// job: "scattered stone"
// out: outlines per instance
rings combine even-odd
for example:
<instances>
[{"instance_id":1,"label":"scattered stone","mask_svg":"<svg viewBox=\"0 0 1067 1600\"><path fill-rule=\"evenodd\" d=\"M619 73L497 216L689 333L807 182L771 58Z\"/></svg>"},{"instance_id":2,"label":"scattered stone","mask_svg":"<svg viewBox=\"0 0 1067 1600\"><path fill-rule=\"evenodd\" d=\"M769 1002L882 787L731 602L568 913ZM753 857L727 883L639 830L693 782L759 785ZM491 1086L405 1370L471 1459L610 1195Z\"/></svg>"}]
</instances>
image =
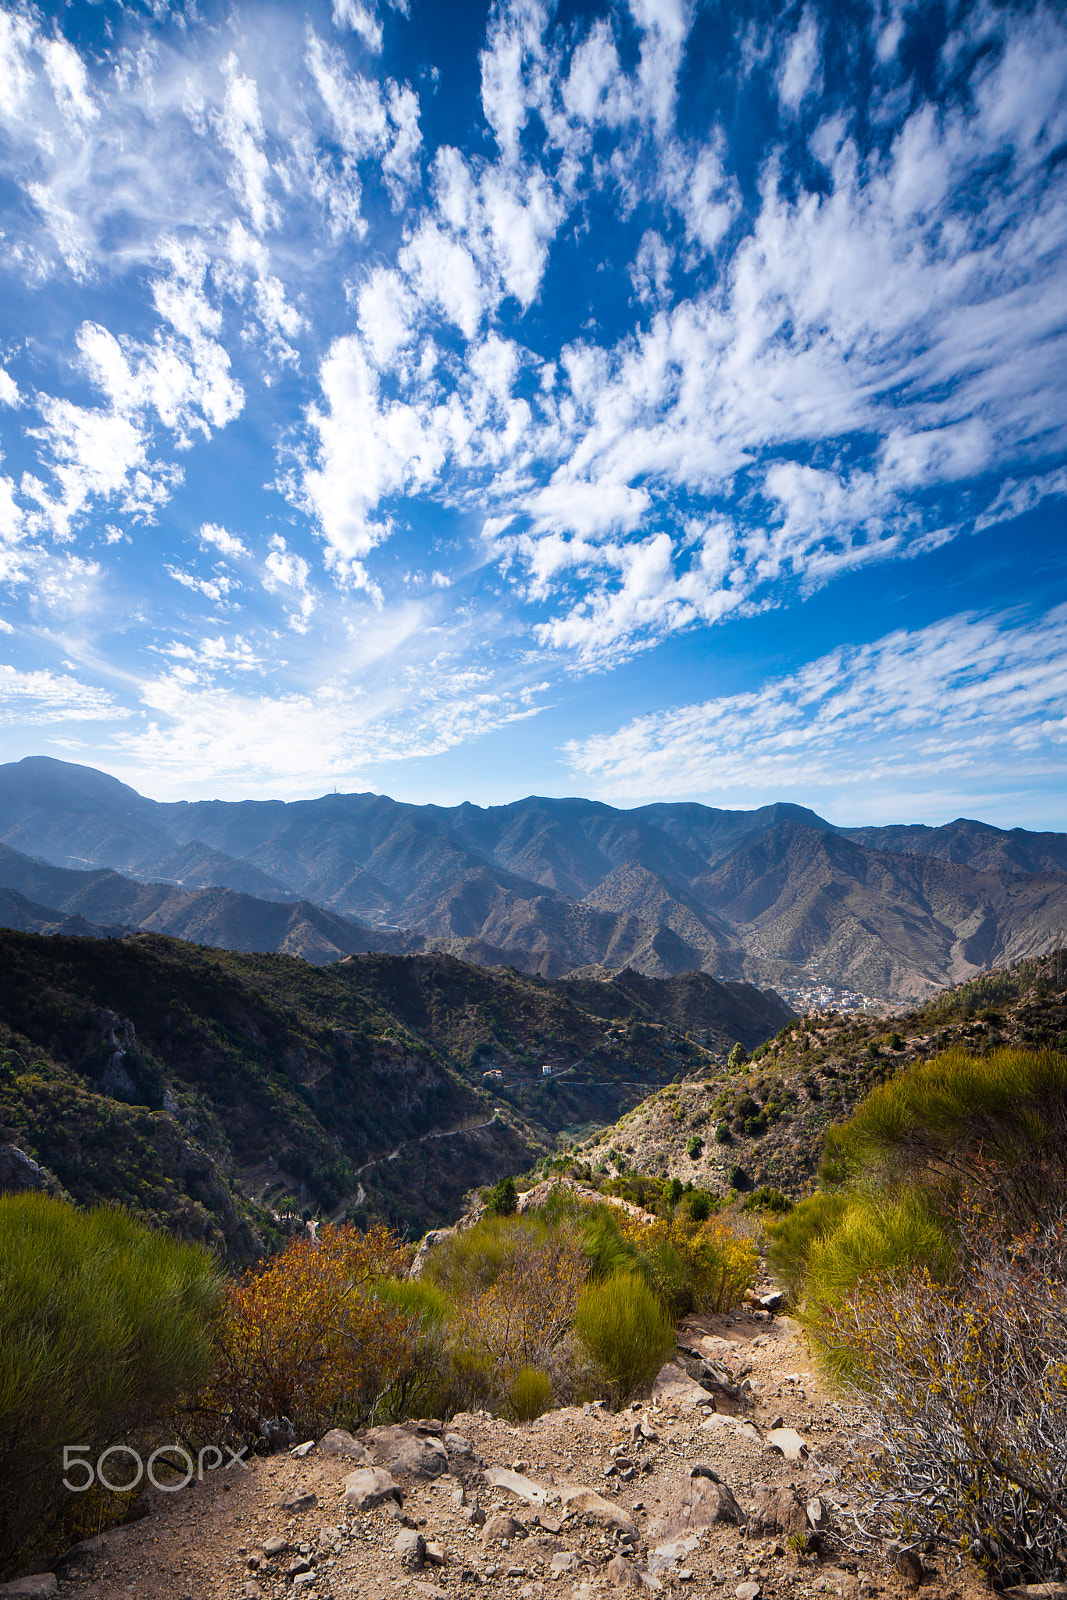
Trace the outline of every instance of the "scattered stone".
<instances>
[{"instance_id":1,"label":"scattered stone","mask_svg":"<svg viewBox=\"0 0 1067 1600\"><path fill-rule=\"evenodd\" d=\"M260 1584L253 1580L249 1580L245 1582L242 1591L242 1600L262 1600L266 1593Z\"/></svg>"},{"instance_id":2,"label":"scattered stone","mask_svg":"<svg viewBox=\"0 0 1067 1600\"><path fill-rule=\"evenodd\" d=\"M793 1485L781 1485L763 1486L756 1490L747 1525L749 1537L771 1537L777 1534L787 1536L806 1532L808 1528L807 1509Z\"/></svg>"},{"instance_id":3,"label":"scattered stone","mask_svg":"<svg viewBox=\"0 0 1067 1600\"><path fill-rule=\"evenodd\" d=\"M399 1508L403 1503L403 1494L390 1473L379 1467L368 1467L346 1475L344 1482L344 1510L362 1513L391 1500Z\"/></svg>"},{"instance_id":4,"label":"scattered stone","mask_svg":"<svg viewBox=\"0 0 1067 1600\"><path fill-rule=\"evenodd\" d=\"M290 1456L299 1459L306 1457L315 1446L315 1440L308 1440L293 1448L289 1452Z\"/></svg>"},{"instance_id":5,"label":"scattered stone","mask_svg":"<svg viewBox=\"0 0 1067 1600\"><path fill-rule=\"evenodd\" d=\"M409 1586L409 1592L420 1597L424 1600L449 1600L447 1592L436 1585L425 1581L413 1580Z\"/></svg>"},{"instance_id":6,"label":"scattered stone","mask_svg":"<svg viewBox=\"0 0 1067 1600\"><path fill-rule=\"evenodd\" d=\"M276 1535L265 1540L262 1547L265 1556L269 1559L286 1553L289 1548L289 1542L284 1536Z\"/></svg>"},{"instance_id":7,"label":"scattered stone","mask_svg":"<svg viewBox=\"0 0 1067 1600\"><path fill-rule=\"evenodd\" d=\"M497 1513L485 1524L483 1536L486 1543L508 1540L525 1534L526 1530L525 1526L507 1513Z\"/></svg>"},{"instance_id":8,"label":"scattered stone","mask_svg":"<svg viewBox=\"0 0 1067 1600\"><path fill-rule=\"evenodd\" d=\"M769 1448L782 1454L788 1462L794 1463L807 1457L808 1448L800 1434L794 1428L779 1427L771 1430L766 1436L766 1443Z\"/></svg>"},{"instance_id":9,"label":"scattered stone","mask_svg":"<svg viewBox=\"0 0 1067 1600\"><path fill-rule=\"evenodd\" d=\"M563 1505L566 1515L585 1515L590 1521L607 1528L617 1528L624 1532L630 1532L636 1537L638 1530L632 1518L622 1507L587 1488L576 1488L563 1493Z\"/></svg>"},{"instance_id":10,"label":"scattered stone","mask_svg":"<svg viewBox=\"0 0 1067 1600\"><path fill-rule=\"evenodd\" d=\"M54 1573L49 1572L25 1576L0 1585L0 1595L23 1597L23 1600L45 1600L57 1592L58 1581Z\"/></svg>"},{"instance_id":11,"label":"scattered stone","mask_svg":"<svg viewBox=\"0 0 1067 1600\"><path fill-rule=\"evenodd\" d=\"M694 1381L678 1362L669 1362L662 1368L653 1385L652 1394L654 1400L661 1404L670 1403L677 1405L695 1405L711 1403L713 1399L712 1393Z\"/></svg>"},{"instance_id":12,"label":"scattered stone","mask_svg":"<svg viewBox=\"0 0 1067 1600\"><path fill-rule=\"evenodd\" d=\"M425 1559L429 1564L441 1567L447 1565L447 1555L443 1545L437 1541L427 1541L425 1548Z\"/></svg>"},{"instance_id":13,"label":"scattered stone","mask_svg":"<svg viewBox=\"0 0 1067 1600\"><path fill-rule=\"evenodd\" d=\"M577 1571L580 1564L577 1554L571 1550L559 1550L552 1556L550 1564L550 1573L553 1578L558 1578L567 1573Z\"/></svg>"},{"instance_id":14,"label":"scattered stone","mask_svg":"<svg viewBox=\"0 0 1067 1600\"><path fill-rule=\"evenodd\" d=\"M329 1524L325 1524L319 1529L318 1540L318 1549L320 1553L339 1553L342 1547L342 1536L338 1528Z\"/></svg>"},{"instance_id":15,"label":"scattered stone","mask_svg":"<svg viewBox=\"0 0 1067 1600\"><path fill-rule=\"evenodd\" d=\"M283 1497L277 1502L280 1508L292 1514L299 1514L315 1508L318 1504L318 1498L315 1493L310 1491L305 1493L295 1492Z\"/></svg>"},{"instance_id":16,"label":"scattered stone","mask_svg":"<svg viewBox=\"0 0 1067 1600\"><path fill-rule=\"evenodd\" d=\"M690 1470L690 1478L704 1477L715 1483L720 1483L721 1480L717 1472L711 1467L704 1463L695 1463Z\"/></svg>"},{"instance_id":17,"label":"scattered stone","mask_svg":"<svg viewBox=\"0 0 1067 1600\"><path fill-rule=\"evenodd\" d=\"M402 1566L407 1570L420 1570L425 1562L426 1544L423 1535L416 1529L405 1529L398 1534L394 1544L394 1549L400 1560Z\"/></svg>"},{"instance_id":18,"label":"scattered stone","mask_svg":"<svg viewBox=\"0 0 1067 1600\"><path fill-rule=\"evenodd\" d=\"M399 1473L414 1477L432 1478L448 1471L448 1460L446 1448L437 1438L422 1436L402 1426L396 1425L369 1430L366 1436L372 1457L378 1467L384 1468L391 1473Z\"/></svg>"},{"instance_id":19,"label":"scattered stone","mask_svg":"<svg viewBox=\"0 0 1067 1600\"><path fill-rule=\"evenodd\" d=\"M364 1465L372 1465L371 1456L364 1446L347 1430L336 1428L326 1433L319 1442L319 1452L328 1455L337 1455L353 1459Z\"/></svg>"},{"instance_id":20,"label":"scattered stone","mask_svg":"<svg viewBox=\"0 0 1067 1600\"><path fill-rule=\"evenodd\" d=\"M507 1490L526 1503L532 1505L546 1505L558 1499L558 1495L550 1491L540 1484L516 1471L505 1468L491 1467L485 1470L485 1480L493 1487Z\"/></svg>"},{"instance_id":21,"label":"scattered stone","mask_svg":"<svg viewBox=\"0 0 1067 1600\"><path fill-rule=\"evenodd\" d=\"M472 1448L468 1440L462 1435L450 1431L444 1435L444 1442L448 1450L453 1454L465 1457L472 1456Z\"/></svg>"},{"instance_id":22,"label":"scattered stone","mask_svg":"<svg viewBox=\"0 0 1067 1600\"><path fill-rule=\"evenodd\" d=\"M735 1591L738 1600L759 1600L762 1591L759 1583L754 1581L746 1581L737 1585Z\"/></svg>"}]
</instances>

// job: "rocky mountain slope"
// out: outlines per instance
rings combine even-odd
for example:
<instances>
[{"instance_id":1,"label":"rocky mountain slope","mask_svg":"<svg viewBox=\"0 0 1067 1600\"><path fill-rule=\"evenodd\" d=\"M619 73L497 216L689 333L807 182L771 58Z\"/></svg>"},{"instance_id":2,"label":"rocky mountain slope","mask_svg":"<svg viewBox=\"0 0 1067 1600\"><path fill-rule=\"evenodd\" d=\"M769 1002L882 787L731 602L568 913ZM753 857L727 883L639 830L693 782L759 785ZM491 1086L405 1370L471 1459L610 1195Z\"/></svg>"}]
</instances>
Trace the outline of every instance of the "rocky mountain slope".
<instances>
[{"instance_id":1,"label":"rocky mountain slope","mask_svg":"<svg viewBox=\"0 0 1067 1600\"><path fill-rule=\"evenodd\" d=\"M697 969L799 994L816 986L894 1003L917 999L993 965L1040 954L1067 938L1067 835L1006 832L963 819L944 828L838 829L799 805L778 804L747 812L668 803L621 811L589 800L528 798L506 806L411 806L374 794L328 795L309 801L158 803L94 770L35 756L0 768L0 843L65 868L108 868L195 896L189 904L159 896L125 920L191 937L249 948L287 948L321 959L345 950L348 932L328 917L348 919L371 930L361 947L435 948L488 965L505 961L542 976L633 967L657 978ZM96 904L70 897L60 907L11 877L1 880L31 900L100 922ZM256 906L194 898L209 887L255 897ZM262 906L301 902L295 927Z\"/></svg>"},{"instance_id":2,"label":"rocky mountain slope","mask_svg":"<svg viewBox=\"0 0 1067 1600\"><path fill-rule=\"evenodd\" d=\"M846 1120L872 1087L902 1068L956 1045L980 1054L1004 1045L1067 1050L1067 950L1060 949L1035 961L1026 960L942 992L919 1008L887 1017L810 1016L794 1019L735 1069L695 1075L665 1087L575 1148L574 1161L580 1176L601 1184L643 1175L679 1179L719 1196L769 1183L794 1199L813 1189L827 1125Z\"/></svg>"},{"instance_id":3,"label":"rocky mountain slope","mask_svg":"<svg viewBox=\"0 0 1067 1600\"><path fill-rule=\"evenodd\" d=\"M212 1239L236 1258L257 1252L288 1210L382 1218L411 1233L456 1216L470 1187L525 1168L556 1149L557 1138L613 1123L622 1110L698 1062L716 1063L738 1038L751 1046L775 1032L792 1013L775 996L701 977L658 984L625 973L617 982L568 986L468 965L448 956L361 956L318 967L290 957L216 952L147 933L107 940L0 932L0 1145L13 1145L80 1204L114 1199L185 1236Z\"/></svg>"}]
</instances>

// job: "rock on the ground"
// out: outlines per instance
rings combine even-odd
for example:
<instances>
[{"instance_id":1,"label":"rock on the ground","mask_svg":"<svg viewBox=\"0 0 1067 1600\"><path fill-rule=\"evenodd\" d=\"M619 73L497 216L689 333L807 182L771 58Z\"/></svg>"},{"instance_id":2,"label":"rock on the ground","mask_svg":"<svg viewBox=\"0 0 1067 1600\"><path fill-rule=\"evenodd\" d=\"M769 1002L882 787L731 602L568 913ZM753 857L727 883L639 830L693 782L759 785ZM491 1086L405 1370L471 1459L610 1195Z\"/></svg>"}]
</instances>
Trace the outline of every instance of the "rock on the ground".
<instances>
[{"instance_id":1,"label":"rock on the ground","mask_svg":"<svg viewBox=\"0 0 1067 1600\"><path fill-rule=\"evenodd\" d=\"M792 1484L762 1486L755 1491L747 1529L752 1537L765 1537L780 1534L784 1536L806 1532L809 1525L806 1505Z\"/></svg>"},{"instance_id":2,"label":"rock on the ground","mask_svg":"<svg viewBox=\"0 0 1067 1600\"><path fill-rule=\"evenodd\" d=\"M58 1585L55 1573L47 1572L22 1577L0 1585L0 1595L22 1597L22 1600L45 1600L56 1593Z\"/></svg>"},{"instance_id":3,"label":"rock on the ground","mask_svg":"<svg viewBox=\"0 0 1067 1600\"><path fill-rule=\"evenodd\" d=\"M564 1492L563 1497L564 1510L569 1515L585 1515L590 1521L607 1528L616 1528L637 1537L637 1527L631 1516L619 1505L601 1496L591 1489L578 1487Z\"/></svg>"},{"instance_id":4,"label":"rock on the ground","mask_svg":"<svg viewBox=\"0 0 1067 1600\"><path fill-rule=\"evenodd\" d=\"M693 1380L678 1362L669 1362L661 1370L653 1383L652 1398L660 1404L693 1405L714 1403L712 1393Z\"/></svg>"},{"instance_id":5,"label":"rock on the ground","mask_svg":"<svg viewBox=\"0 0 1067 1600\"><path fill-rule=\"evenodd\" d=\"M361 1468L347 1475L344 1481L344 1509L361 1513L373 1509L387 1500L393 1500L399 1507L403 1502L402 1491L390 1473L379 1467Z\"/></svg>"},{"instance_id":6,"label":"rock on the ground","mask_svg":"<svg viewBox=\"0 0 1067 1600\"><path fill-rule=\"evenodd\" d=\"M315 1508L318 1504L318 1496L313 1492L302 1492L297 1491L283 1497L278 1503L280 1508L292 1514L299 1514Z\"/></svg>"},{"instance_id":7,"label":"rock on the ground","mask_svg":"<svg viewBox=\"0 0 1067 1600\"><path fill-rule=\"evenodd\" d=\"M396 1537L394 1548L402 1566L407 1570L420 1570L425 1562L426 1544L423 1535L416 1529L403 1528Z\"/></svg>"},{"instance_id":8,"label":"rock on the ground","mask_svg":"<svg viewBox=\"0 0 1067 1600\"><path fill-rule=\"evenodd\" d=\"M558 1499L558 1495L531 1479L519 1473L506 1468L490 1467L485 1470L485 1479L492 1487L506 1489L518 1498L531 1505L546 1505Z\"/></svg>"},{"instance_id":9,"label":"rock on the ground","mask_svg":"<svg viewBox=\"0 0 1067 1600\"><path fill-rule=\"evenodd\" d=\"M769 1448L783 1455L787 1461L794 1462L806 1458L809 1449L802 1437L795 1429L787 1427L778 1427L770 1430L766 1436L766 1443Z\"/></svg>"},{"instance_id":10,"label":"rock on the ground","mask_svg":"<svg viewBox=\"0 0 1067 1600\"><path fill-rule=\"evenodd\" d=\"M425 1437L399 1425L370 1429L366 1436L369 1450L376 1465L392 1473L422 1478L432 1478L448 1471L448 1456L444 1445L436 1437Z\"/></svg>"},{"instance_id":11,"label":"rock on the ground","mask_svg":"<svg viewBox=\"0 0 1067 1600\"><path fill-rule=\"evenodd\" d=\"M352 1459L364 1465L372 1465L371 1456L365 1447L347 1430L336 1428L326 1433L319 1442L319 1450L321 1454L341 1456Z\"/></svg>"},{"instance_id":12,"label":"rock on the ground","mask_svg":"<svg viewBox=\"0 0 1067 1600\"><path fill-rule=\"evenodd\" d=\"M506 1513L497 1513L486 1522L484 1529L483 1537L486 1543L490 1543L502 1540L509 1540L522 1535L526 1532L524 1525L516 1519Z\"/></svg>"},{"instance_id":13,"label":"rock on the ground","mask_svg":"<svg viewBox=\"0 0 1067 1600\"><path fill-rule=\"evenodd\" d=\"M721 1523L728 1523L740 1526L744 1524L745 1518L741 1508L728 1486L704 1477L698 1477L689 1480L673 1497L665 1502L658 1518L650 1530L650 1535L657 1539L670 1540L694 1531Z\"/></svg>"}]
</instances>

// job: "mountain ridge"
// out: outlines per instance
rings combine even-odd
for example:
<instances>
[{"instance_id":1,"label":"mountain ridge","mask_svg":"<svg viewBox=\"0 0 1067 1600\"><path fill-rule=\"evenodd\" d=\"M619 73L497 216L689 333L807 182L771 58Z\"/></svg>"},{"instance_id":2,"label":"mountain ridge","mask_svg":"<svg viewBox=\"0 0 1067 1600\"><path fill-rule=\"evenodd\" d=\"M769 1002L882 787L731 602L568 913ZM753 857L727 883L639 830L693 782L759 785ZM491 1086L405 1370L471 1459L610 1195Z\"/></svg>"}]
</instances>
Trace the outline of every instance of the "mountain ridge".
<instances>
[{"instance_id":1,"label":"mountain ridge","mask_svg":"<svg viewBox=\"0 0 1067 1600\"><path fill-rule=\"evenodd\" d=\"M356 948L439 949L486 964L506 964L548 977L636 968L658 978L693 969L779 988L801 1003L821 993L842 1004L909 1002L990 965L1040 954L1063 941L1067 927L1067 834L1001 830L966 818L943 826L837 827L807 808L783 800L747 812L665 801L622 811L600 801L532 796L499 807L415 805L368 792L297 800L152 802L108 775L44 756L0 767L0 842L67 867L106 868L202 897L188 901L123 893L121 921L225 946L306 952L312 960L336 959ZM67 896L61 908L96 924L105 921L95 900ZM259 908L208 895L219 889L253 897ZM26 883L0 875L7 887L42 902Z\"/></svg>"}]
</instances>

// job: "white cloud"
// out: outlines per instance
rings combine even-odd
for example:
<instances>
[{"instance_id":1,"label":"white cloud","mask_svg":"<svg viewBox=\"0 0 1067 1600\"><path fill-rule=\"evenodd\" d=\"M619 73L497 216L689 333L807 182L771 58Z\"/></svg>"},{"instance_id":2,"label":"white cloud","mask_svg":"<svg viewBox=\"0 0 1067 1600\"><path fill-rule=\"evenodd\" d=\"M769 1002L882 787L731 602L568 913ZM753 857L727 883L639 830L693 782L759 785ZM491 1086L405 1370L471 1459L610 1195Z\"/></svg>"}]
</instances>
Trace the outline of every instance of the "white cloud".
<instances>
[{"instance_id":1,"label":"white cloud","mask_svg":"<svg viewBox=\"0 0 1067 1600\"><path fill-rule=\"evenodd\" d=\"M818 91L821 84L821 53L818 24L810 7L805 7L796 31L784 47L777 79L778 92L782 105L795 112L807 96Z\"/></svg>"},{"instance_id":2,"label":"white cloud","mask_svg":"<svg viewBox=\"0 0 1067 1600\"><path fill-rule=\"evenodd\" d=\"M45 71L60 109L76 123L87 123L99 118L99 109L93 100L85 67L77 51L58 34L42 43L41 49Z\"/></svg>"},{"instance_id":3,"label":"white cloud","mask_svg":"<svg viewBox=\"0 0 1067 1600\"><path fill-rule=\"evenodd\" d=\"M220 140L232 159L228 182L246 211L256 232L261 233L278 221L278 207L268 193L271 175L270 162L264 151L265 131L260 110L258 91L255 81L240 72L236 55L232 53L221 63L226 85L223 109L212 118Z\"/></svg>"},{"instance_id":4,"label":"white cloud","mask_svg":"<svg viewBox=\"0 0 1067 1600\"><path fill-rule=\"evenodd\" d=\"M284 538L276 533L270 540L270 550L264 564L263 586L269 593L287 595L293 607L287 614L290 627L301 633L306 632L316 604L316 597L309 587L310 567L308 562L298 554L289 550Z\"/></svg>"},{"instance_id":5,"label":"white cloud","mask_svg":"<svg viewBox=\"0 0 1067 1600\"><path fill-rule=\"evenodd\" d=\"M1067 768L1067 608L1061 606L1030 626L1006 617L956 616L913 632L895 632L868 645L842 647L759 689L636 719L617 732L567 744L566 754L572 769L620 796L679 796L741 790L784 793L814 785L896 783L920 774L930 783L941 773L962 782L994 770L1045 774Z\"/></svg>"},{"instance_id":6,"label":"white cloud","mask_svg":"<svg viewBox=\"0 0 1067 1600\"><path fill-rule=\"evenodd\" d=\"M248 558L250 553L239 537L231 533L221 525L205 522L199 529L198 536L202 542L219 551L226 558Z\"/></svg>"},{"instance_id":7,"label":"white cloud","mask_svg":"<svg viewBox=\"0 0 1067 1600\"><path fill-rule=\"evenodd\" d=\"M232 589L239 586L234 580L225 574L217 573L213 578L205 579L166 563L163 568L169 576L183 586L193 592L202 595L216 605L224 603L226 597Z\"/></svg>"},{"instance_id":8,"label":"white cloud","mask_svg":"<svg viewBox=\"0 0 1067 1600\"><path fill-rule=\"evenodd\" d=\"M70 676L45 670L23 672L10 665L0 663L0 724L34 727L67 722L102 721L128 717L130 713L116 702L106 690L82 683Z\"/></svg>"},{"instance_id":9,"label":"white cloud","mask_svg":"<svg viewBox=\"0 0 1067 1600\"><path fill-rule=\"evenodd\" d=\"M0 404L14 407L21 404L21 397L17 385L6 370L0 367Z\"/></svg>"}]
</instances>

